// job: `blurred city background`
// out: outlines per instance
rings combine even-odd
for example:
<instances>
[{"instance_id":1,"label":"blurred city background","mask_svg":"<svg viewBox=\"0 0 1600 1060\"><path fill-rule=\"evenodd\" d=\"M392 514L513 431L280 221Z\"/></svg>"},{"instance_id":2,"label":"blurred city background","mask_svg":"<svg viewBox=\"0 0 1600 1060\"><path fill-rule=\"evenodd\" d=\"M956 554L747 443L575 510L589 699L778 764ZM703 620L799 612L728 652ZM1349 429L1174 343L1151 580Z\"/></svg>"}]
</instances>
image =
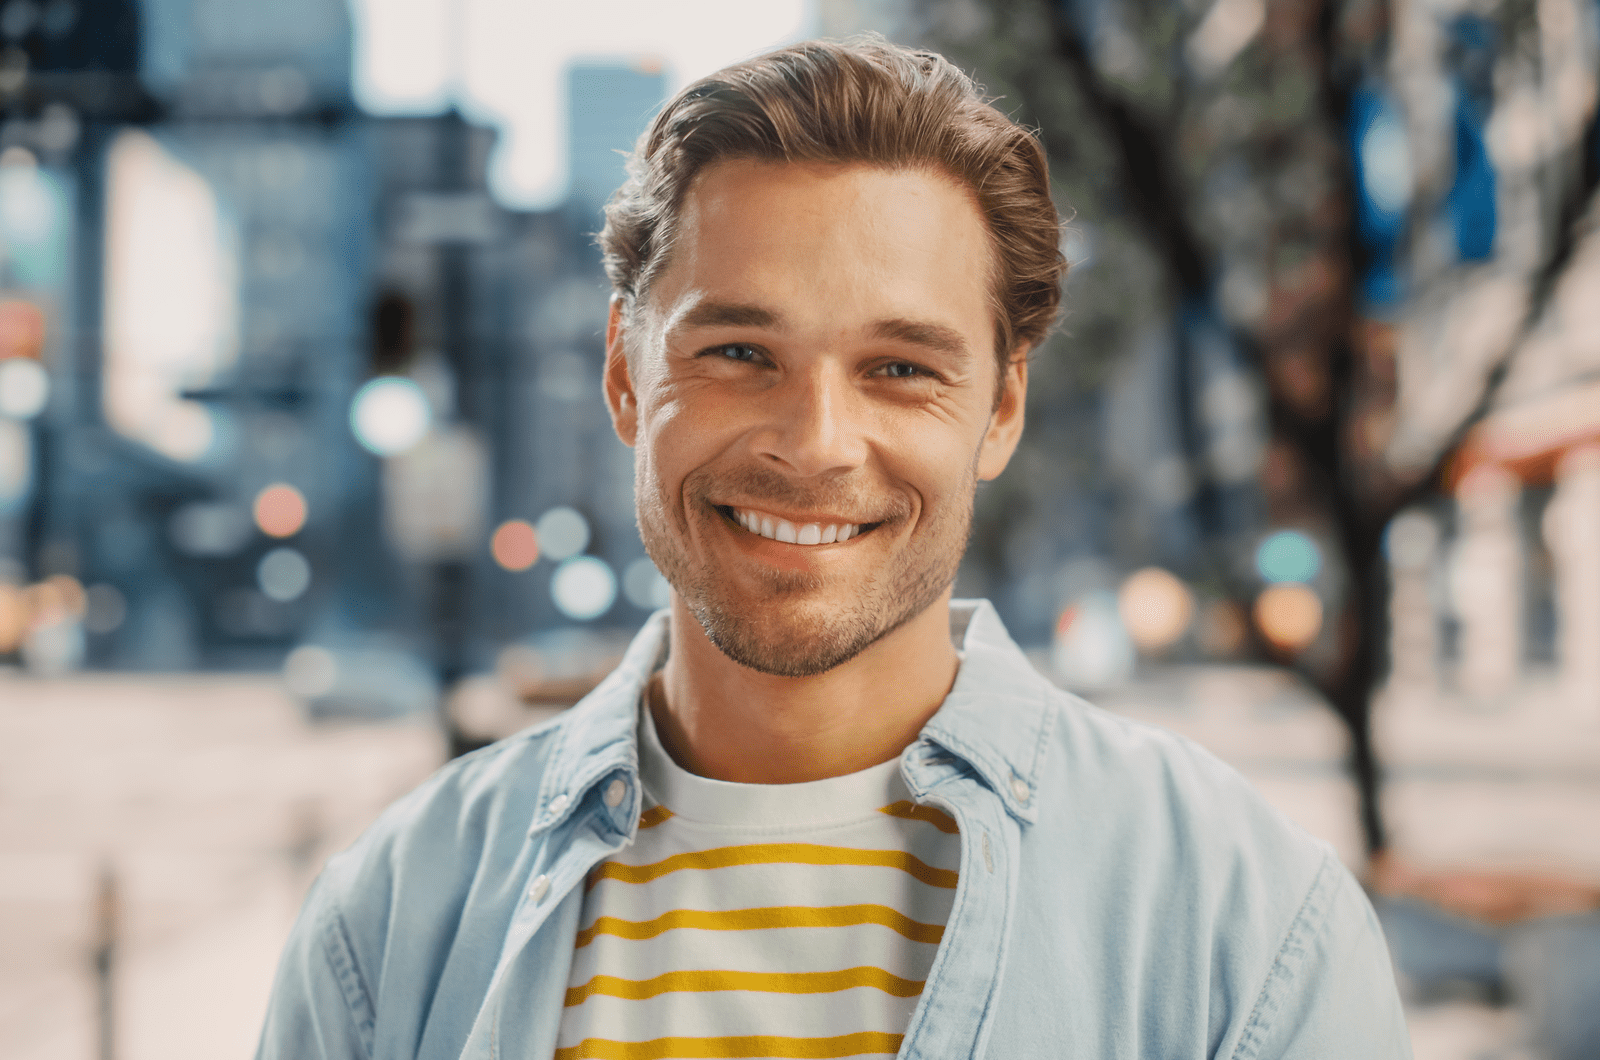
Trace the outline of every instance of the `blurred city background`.
<instances>
[{"instance_id":1,"label":"blurred city background","mask_svg":"<svg viewBox=\"0 0 1600 1060\"><path fill-rule=\"evenodd\" d=\"M1240 768L1285 812L1333 844L1383 901L1420 1059L1600 1056L1595 1037L1563 1049L1549 1028L1600 1000L1600 141L1596 120L1597 0L790 0L769 3L489 0L7 0L0 4L0 1052L10 1059L237 1057L252 1052L278 949L309 878L383 806L447 759L562 710L589 688L667 591L633 527L632 454L614 438L599 395L607 289L592 238L628 148L667 94L719 66L781 42L871 30L948 53L1045 140L1068 229L1065 325L1033 358L1027 436L1007 475L984 490L957 594L989 596L1044 673L1104 706L1185 732Z\"/></svg>"}]
</instances>

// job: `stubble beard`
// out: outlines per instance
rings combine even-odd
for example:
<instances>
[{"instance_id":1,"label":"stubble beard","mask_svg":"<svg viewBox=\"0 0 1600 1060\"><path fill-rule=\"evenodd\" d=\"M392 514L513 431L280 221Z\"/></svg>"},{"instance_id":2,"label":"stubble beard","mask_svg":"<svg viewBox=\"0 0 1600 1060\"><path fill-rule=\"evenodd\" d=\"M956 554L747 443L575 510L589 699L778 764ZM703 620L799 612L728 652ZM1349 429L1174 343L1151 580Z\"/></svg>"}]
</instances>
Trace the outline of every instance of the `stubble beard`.
<instances>
[{"instance_id":1,"label":"stubble beard","mask_svg":"<svg viewBox=\"0 0 1600 1060\"><path fill-rule=\"evenodd\" d=\"M684 545L690 538L688 519L721 519L706 499L715 484L755 503L766 499L781 507L816 510L862 511L838 490L803 491L779 474L754 467L718 478L705 471L692 474L682 486L683 506L667 504L644 461L639 462L636 480L637 518L647 553L704 630L709 640L734 662L765 674L787 677L814 677L848 662L931 607L953 583L970 534L977 477L974 465L965 490L968 500L950 505L878 571L870 573L848 602L806 601L806 597L825 591L828 580L809 572L765 571L755 600L735 600L730 585L708 566L695 564ZM872 533L893 533L912 511L902 498L894 514Z\"/></svg>"}]
</instances>

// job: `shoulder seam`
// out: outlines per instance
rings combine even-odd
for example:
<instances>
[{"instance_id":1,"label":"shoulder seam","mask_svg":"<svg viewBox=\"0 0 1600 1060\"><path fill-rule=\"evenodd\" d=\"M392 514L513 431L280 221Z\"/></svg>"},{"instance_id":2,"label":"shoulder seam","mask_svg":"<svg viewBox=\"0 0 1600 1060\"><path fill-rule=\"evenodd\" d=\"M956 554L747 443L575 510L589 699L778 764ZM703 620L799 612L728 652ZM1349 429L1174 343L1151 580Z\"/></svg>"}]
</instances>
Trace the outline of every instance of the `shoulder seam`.
<instances>
[{"instance_id":1,"label":"shoulder seam","mask_svg":"<svg viewBox=\"0 0 1600 1060\"><path fill-rule=\"evenodd\" d=\"M370 992L356 961L347 926L338 907L330 903L324 914L321 934L324 955L338 984L346 1010L359 1035L367 1057L372 1057L374 1045L375 1014Z\"/></svg>"},{"instance_id":2,"label":"shoulder seam","mask_svg":"<svg viewBox=\"0 0 1600 1060\"><path fill-rule=\"evenodd\" d=\"M1250 1016L1233 1055L1234 1060L1250 1060L1257 1057L1267 1035L1271 1018L1279 1007L1280 995L1297 976L1307 952L1307 936L1320 927L1325 918L1324 899L1330 880L1337 880L1332 849L1324 848L1322 862L1268 972Z\"/></svg>"}]
</instances>

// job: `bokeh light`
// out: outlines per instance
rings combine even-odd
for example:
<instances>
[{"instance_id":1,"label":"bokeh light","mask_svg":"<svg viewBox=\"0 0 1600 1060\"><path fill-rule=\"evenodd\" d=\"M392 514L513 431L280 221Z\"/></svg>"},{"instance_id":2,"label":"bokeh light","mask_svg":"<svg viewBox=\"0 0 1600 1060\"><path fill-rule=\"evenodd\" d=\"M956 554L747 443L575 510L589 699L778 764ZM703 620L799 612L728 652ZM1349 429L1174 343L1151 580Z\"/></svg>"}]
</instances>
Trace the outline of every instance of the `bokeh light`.
<instances>
[{"instance_id":1,"label":"bokeh light","mask_svg":"<svg viewBox=\"0 0 1600 1060\"><path fill-rule=\"evenodd\" d=\"M1315 640L1322 627L1323 609L1321 601L1313 590L1298 582L1286 582L1270 586L1257 597L1254 607L1255 622L1265 639L1274 647L1287 652L1300 652Z\"/></svg>"},{"instance_id":2,"label":"bokeh light","mask_svg":"<svg viewBox=\"0 0 1600 1060\"><path fill-rule=\"evenodd\" d=\"M1194 614L1194 601L1189 589L1180 579L1164 569L1151 567L1136 572L1124 581L1118 595L1118 610L1128 634L1138 649L1147 654L1159 653L1174 644L1187 630Z\"/></svg>"},{"instance_id":3,"label":"bokeh light","mask_svg":"<svg viewBox=\"0 0 1600 1060\"><path fill-rule=\"evenodd\" d=\"M285 483L277 483L260 490L254 501L253 512L256 524L264 534L277 538L287 538L299 532L306 522L308 511L304 497L298 489Z\"/></svg>"},{"instance_id":4,"label":"bokeh light","mask_svg":"<svg viewBox=\"0 0 1600 1060\"><path fill-rule=\"evenodd\" d=\"M1135 649L1118 613L1116 597L1108 591L1096 590L1081 595L1062 611L1058 617L1052 652L1052 661L1058 678L1069 688L1080 690L1095 690L1113 687L1126 680L1132 673L1135 662Z\"/></svg>"},{"instance_id":5,"label":"bokeh light","mask_svg":"<svg viewBox=\"0 0 1600 1060\"><path fill-rule=\"evenodd\" d=\"M510 571L522 571L534 566L540 554L538 533L526 520L513 519L502 522L492 536L490 546L492 556L501 567Z\"/></svg>"},{"instance_id":6,"label":"bokeh light","mask_svg":"<svg viewBox=\"0 0 1600 1060\"><path fill-rule=\"evenodd\" d=\"M23 299L0 299L0 360L11 358L37 358L41 356L45 340L46 322L43 311L33 302Z\"/></svg>"},{"instance_id":7,"label":"bokeh light","mask_svg":"<svg viewBox=\"0 0 1600 1060\"><path fill-rule=\"evenodd\" d=\"M16 650L26 633L30 622L31 610L27 596L20 587L6 583L0 583L0 653L7 653Z\"/></svg>"},{"instance_id":8,"label":"bokeh light","mask_svg":"<svg viewBox=\"0 0 1600 1060\"><path fill-rule=\"evenodd\" d=\"M24 358L0 359L0 414L14 419L25 420L35 417L46 407L49 395L49 378L45 369L35 360Z\"/></svg>"},{"instance_id":9,"label":"bokeh light","mask_svg":"<svg viewBox=\"0 0 1600 1060\"><path fill-rule=\"evenodd\" d=\"M672 588L648 557L641 557L628 565L623 575L623 592L627 599L637 607L646 610L655 610L669 606Z\"/></svg>"},{"instance_id":10,"label":"bokeh light","mask_svg":"<svg viewBox=\"0 0 1600 1060\"><path fill-rule=\"evenodd\" d=\"M281 547L266 553L257 565L257 581L261 592L271 599L281 602L288 602L296 599L305 593L311 582L311 567L304 555L293 548Z\"/></svg>"},{"instance_id":11,"label":"bokeh light","mask_svg":"<svg viewBox=\"0 0 1600 1060\"><path fill-rule=\"evenodd\" d=\"M283 664L283 678L286 686L293 692L303 697L313 698L325 695L335 687L338 677L338 667L336 657L328 649L313 645L301 645L288 654Z\"/></svg>"},{"instance_id":12,"label":"bokeh light","mask_svg":"<svg viewBox=\"0 0 1600 1060\"><path fill-rule=\"evenodd\" d=\"M551 593L557 607L565 616L578 621L587 621L598 617L610 609L617 596L617 580L610 566L596 557L580 556L563 561L552 578Z\"/></svg>"},{"instance_id":13,"label":"bokeh light","mask_svg":"<svg viewBox=\"0 0 1600 1060\"><path fill-rule=\"evenodd\" d=\"M57 574L26 589L31 615L30 624L34 627L49 625L82 617L86 609L87 597L84 588L77 579L65 574Z\"/></svg>"},{"instance_id":14,"label":"bokeh light","mask_svg":"<svg viewBox=\"0 0 1600 1060\"><path fill-rule=\"evenodd\" d=\"M351 427L358 441L375 455L386 457L398 455L415 446L427 433L432 423L432 414L426 396L418 385L410 379L393 376L384 376L369 381L357 393L352 403L350 417Z\"/></svg>"},{"instance_id":15,"label":"bokeh light","mask_svg":"<svg viewBox=\"0 0 1600 1060\"><path fill-rule=\"evenodd\" d=\"M1321 554L1315 542L1305 533L1295 530L1281 530L1270 535L1259 544L1255 558L1256 566L1261 578L1269 583L1308 582L1315 578L1321 568Z\"/></svg>"},{"instance_id":16,"label":"bokeh light","mask_svg":"<svg viewBox=\"0 0 1600 1060\"><path fill-rule=\"evenodd\" d=\"M561 561L582 553L589 543L591 532L587 519L575 509L565 506L559 506L546 511L536 523L537 538L543 554L554 561Z\"/></svg>"}]
</instances>

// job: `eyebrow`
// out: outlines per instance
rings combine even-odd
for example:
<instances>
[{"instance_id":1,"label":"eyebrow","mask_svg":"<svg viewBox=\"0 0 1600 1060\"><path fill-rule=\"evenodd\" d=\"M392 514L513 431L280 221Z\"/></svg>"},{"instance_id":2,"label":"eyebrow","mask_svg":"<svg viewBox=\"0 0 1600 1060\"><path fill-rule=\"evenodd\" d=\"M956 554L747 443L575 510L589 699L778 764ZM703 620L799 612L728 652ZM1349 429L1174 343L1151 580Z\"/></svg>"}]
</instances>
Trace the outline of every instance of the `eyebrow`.
<instances>
[{"instance_id":1,"label":"eyebrow","mask_svg":"<svg viewBox=\"0 0 1600 1060\"><path fill-rule=\"evenodd\" d=\"M872 337L923 347L936 352L963 358L968 355L968 347L960 333L954 329L940 324L904 319L890 319L875 323L870 330Z\"/></svg>"},{"instance_id":2,"label":"eyebrow","mask_svg":"<svg viewBox=\"0 0 1600 1060\"><path fill-rule=\"evenodd\" d=\"M782 328L781 316L772 311L754 304L702 301L686 312L679 322L682 326L694 328L717 327L752 327L778 330Z\"/></svg>"}]
</instances>

